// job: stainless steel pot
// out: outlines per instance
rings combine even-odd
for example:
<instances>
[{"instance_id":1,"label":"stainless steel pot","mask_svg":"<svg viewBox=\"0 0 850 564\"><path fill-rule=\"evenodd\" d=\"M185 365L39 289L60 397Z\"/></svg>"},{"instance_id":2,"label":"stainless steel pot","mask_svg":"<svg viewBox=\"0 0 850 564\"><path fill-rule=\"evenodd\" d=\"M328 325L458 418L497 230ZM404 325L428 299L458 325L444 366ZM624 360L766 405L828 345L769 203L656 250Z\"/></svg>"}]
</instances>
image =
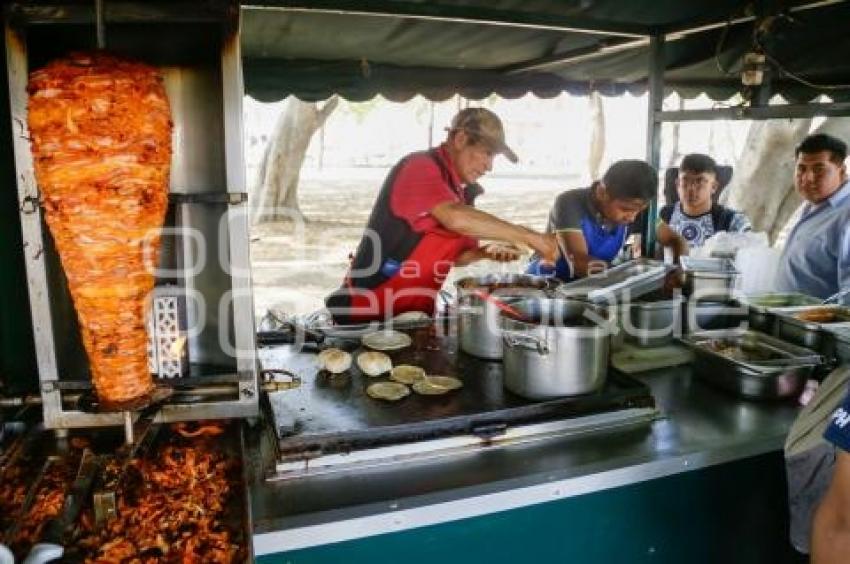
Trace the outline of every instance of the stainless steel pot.
<instances>
[{"instance_id":1,"label":"stainless steel pot","mask_svg":"<svg viewBox=\"0 0 850 564\"><path fill-rule=\"evenodd\" d=\"M550 283L544 278L526 275L507 274L464 278L456 282L457 298L458 336L460 349L465 353L481 358L492 360L502 360L503 351L499 318L500 311L496 305L475 294L476 289L492 295L502 301L509 303L525 297L543 297Z\"/></svg>"},{"instance_id":2,"label":"stainless steel pot","mask_svg":"<svg viewBox=\"0 0 850 564\"><path fill-rule=\"evenodd\" d=\"M682 297L649 301L639 301L628 304L629 318L629 324L624 324L624 331L629 339L642 347L658 347L672 342L673 338L681 333L682 305Z\"/></svg>"},{"instance_id":3,"label":"stainless steel pot","mask_svg":"<svg viewBox=\"0 0 850 564\"><path fill-rule=\"evenodd\" d=\"M504 350L504 382L507 389L516 394L529 399L538 400L591 393L600 389L604 384L607 373L611 329L609 325L608 310L575 300L559 299L526 299L511 304L528 319L521 322L504 315L500 317Z\"/></svg>"}]
</instances>

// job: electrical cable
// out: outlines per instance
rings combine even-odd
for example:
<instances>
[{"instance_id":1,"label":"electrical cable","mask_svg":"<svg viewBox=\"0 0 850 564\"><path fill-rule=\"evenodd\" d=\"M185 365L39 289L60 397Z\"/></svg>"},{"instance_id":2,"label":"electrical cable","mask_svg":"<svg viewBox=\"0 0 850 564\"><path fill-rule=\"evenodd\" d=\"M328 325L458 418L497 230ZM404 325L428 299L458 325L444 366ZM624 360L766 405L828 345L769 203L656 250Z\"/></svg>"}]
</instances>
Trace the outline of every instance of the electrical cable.
<instances>
[{"instance_id":1,"label":"electrical cable","mask_svg":"<svg viewBox=\"0 0 850 564\"><path fill-rule=\"evenodd\" d=\"M761 41L757 39L756 44L761 50L767 60L778 70L786 76L791 79L810 88L824 90L845 90L850 89L850 84L820 84L806 79L801 76L790 71L774 56L765 48Z\"/></svg>"}]
</instances>

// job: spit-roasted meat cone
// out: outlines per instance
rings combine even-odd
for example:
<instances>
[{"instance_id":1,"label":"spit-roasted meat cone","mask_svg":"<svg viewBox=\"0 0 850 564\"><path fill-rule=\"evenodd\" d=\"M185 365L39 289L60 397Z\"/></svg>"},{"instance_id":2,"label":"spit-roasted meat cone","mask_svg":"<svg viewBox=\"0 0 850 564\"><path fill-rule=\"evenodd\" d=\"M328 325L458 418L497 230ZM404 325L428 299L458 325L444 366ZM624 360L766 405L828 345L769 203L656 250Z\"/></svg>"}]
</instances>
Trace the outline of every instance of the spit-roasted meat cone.
<instances>
[{"instance_id":1,"label":"spit-roasted meat cone","mask_svg":"<svg viewBox=\"0 0 850 564\"><path fill-rule=\"evenodd\" d=\"M131 404L144 399L154 388L147 360L146 317L168 199L172 125L169 105L160 75L154 68L101 53L77 54L51 63L30 74L28 118L35 172L47 224L55 240L78 317L96 391L101 402L116 405Z\"/></svg>"}]
</instances>

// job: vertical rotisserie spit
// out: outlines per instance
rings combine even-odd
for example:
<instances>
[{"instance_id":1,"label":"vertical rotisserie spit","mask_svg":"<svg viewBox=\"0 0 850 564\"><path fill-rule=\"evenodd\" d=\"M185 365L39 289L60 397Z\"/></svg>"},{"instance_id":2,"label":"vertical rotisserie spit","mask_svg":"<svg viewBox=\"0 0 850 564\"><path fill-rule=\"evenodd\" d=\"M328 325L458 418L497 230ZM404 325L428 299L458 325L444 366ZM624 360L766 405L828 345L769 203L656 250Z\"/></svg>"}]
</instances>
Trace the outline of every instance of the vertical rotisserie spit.
<instances>
[{"instance_id":1,"label":"vertical rotisserie spit","mask_svg":"<svg viewBox=\"0 0 850 564\"><path fill-rule=\"evenodd\" d=\"M154 282L155 267L168 199L172 127L170 109L160 74L152 67L101 53L71 55L33 72L30 77L28 118L35 172L47 224L53 236L76 309L96 391L102 403L118 407L130 407L143 402L154 386L147 362L146 308Z\"/></svg>"}]
</instances>

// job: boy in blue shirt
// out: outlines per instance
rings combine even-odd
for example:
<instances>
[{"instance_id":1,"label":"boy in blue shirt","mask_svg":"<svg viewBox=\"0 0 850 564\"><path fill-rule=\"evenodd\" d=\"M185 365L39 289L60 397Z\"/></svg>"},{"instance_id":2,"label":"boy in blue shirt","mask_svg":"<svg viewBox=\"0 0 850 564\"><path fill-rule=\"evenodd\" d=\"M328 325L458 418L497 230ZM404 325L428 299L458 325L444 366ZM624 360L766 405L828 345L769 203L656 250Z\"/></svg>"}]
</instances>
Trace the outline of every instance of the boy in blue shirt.
<instances>
[{"instance_id":1,"label":"boy in blue shirt","mask_svg":"<svg viewBox=\"0 0 850 564\"><path fill-rule=\"evenodd\" d=\"M527 270L530 274L553 275L565 282L607 268L622 250L629 232L629 226L657 195L658 187L657 171L643 160L621 160L610 166L601 180L593 183L590 187L563 192L557 197L549 215L546 232L557 234L560 252L554 268L541 263L537 257L533 258Z\"/></svg>"}]
</instances>

